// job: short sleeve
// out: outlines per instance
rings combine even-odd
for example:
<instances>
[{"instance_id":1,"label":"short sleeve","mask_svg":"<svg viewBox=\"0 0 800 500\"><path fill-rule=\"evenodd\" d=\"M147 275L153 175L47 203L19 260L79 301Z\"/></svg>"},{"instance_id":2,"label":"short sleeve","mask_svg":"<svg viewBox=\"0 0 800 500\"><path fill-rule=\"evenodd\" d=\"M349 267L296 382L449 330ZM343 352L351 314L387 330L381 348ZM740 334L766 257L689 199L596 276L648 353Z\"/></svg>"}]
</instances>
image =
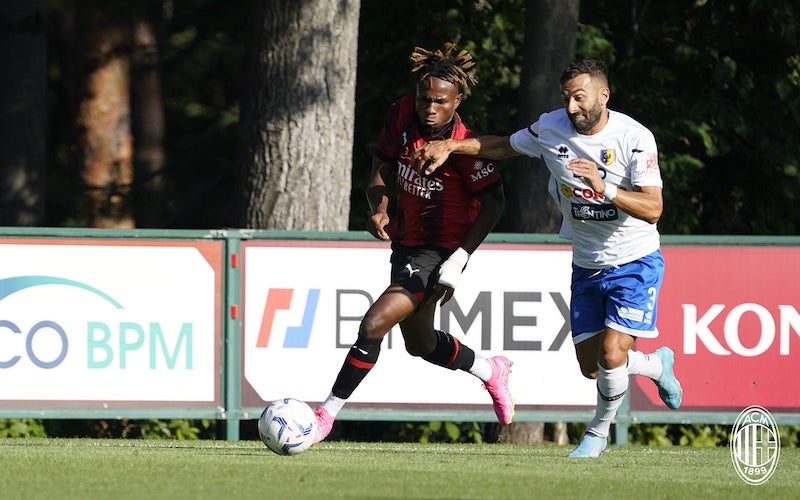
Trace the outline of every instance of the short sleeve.
<instances>
[{"instance_id":1,"label":"short sleeve","mask_svg":"<svg viewBox=\"0 0 800 500\"><path fill-rule=\"evenodd\" d=\"M663 183L660 172L657 147L653 134L649 130L645 129L637 134L636 139L632 145L631 152L632 155L630 167L631 177L631 183L636 186L650 186L663 187Z\"/></svg>"}]
</instances>

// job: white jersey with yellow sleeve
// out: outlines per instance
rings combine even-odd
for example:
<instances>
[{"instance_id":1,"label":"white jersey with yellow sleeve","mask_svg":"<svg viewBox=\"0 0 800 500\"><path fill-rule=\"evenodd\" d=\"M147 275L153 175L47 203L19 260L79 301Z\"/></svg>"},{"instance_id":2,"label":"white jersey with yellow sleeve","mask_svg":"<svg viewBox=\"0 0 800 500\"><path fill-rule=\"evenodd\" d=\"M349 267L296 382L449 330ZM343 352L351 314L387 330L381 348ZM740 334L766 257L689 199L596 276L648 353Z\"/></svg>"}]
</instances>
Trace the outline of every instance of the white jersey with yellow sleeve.
<instances>
[{"instance_id":1,"label":"white jersey with yellow sleeve","mask_svg":"<svg viewBox=\"0 0 800 500\"><path fill-rule=\"evenodd\" d=\"M581 267L599 269L622 265L654 252L661 246L657 226L630 215L615 206L601 194L594 191L581 179L565 168L571 159L586 158L596 163L606 183L612 184L629 191L635 186L650 186L663 187L658 161L657 146L653 134L645 127L625 114L609 110L609 121L599 133L592 135L581 135L576 132L564 108L541 115L535 123L510 135L510 144L515 151L528 156L541 158L551 173L551 193L558 204L564 218L572 233L573 263Z\"/></svg>"}]
</instances>

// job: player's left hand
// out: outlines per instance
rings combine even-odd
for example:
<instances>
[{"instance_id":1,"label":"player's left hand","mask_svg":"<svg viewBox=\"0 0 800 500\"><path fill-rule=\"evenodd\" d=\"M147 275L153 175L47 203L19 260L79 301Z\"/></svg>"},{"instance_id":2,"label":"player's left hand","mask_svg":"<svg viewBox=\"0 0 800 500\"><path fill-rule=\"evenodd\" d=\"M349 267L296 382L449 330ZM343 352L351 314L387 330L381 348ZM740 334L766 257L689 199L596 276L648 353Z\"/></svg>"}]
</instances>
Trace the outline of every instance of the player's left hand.
<instances>
[{"instance_id":1,"label":"player's left hand","mask_svg":"<svg viewBox=\"0 0 800 500\"><path fill-rule=\"evenodd\" d=\"M469 259L470 255L464 248L459 248L440 266L439 273L438 283L434 292L434 300L441 298L440 304L444 304L452 298L454 290Z\"/></svg>"}]
</instances>

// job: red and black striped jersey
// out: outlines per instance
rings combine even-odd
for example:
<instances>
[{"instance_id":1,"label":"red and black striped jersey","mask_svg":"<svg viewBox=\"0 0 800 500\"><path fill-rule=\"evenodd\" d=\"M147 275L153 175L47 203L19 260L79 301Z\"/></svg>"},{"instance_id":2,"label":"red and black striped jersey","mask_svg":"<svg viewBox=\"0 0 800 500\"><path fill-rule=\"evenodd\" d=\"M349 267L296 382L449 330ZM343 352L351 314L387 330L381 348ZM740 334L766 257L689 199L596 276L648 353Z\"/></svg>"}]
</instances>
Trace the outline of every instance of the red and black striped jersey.
<instances>
[{"instance_id":1,"label":"red and black striped jersey","mask_svg":"<svg viewBox=\"0 0 800 500\"><path fill-rule=\"evenodd\" d=\"M446 138L459 139L478 136L466 128L457 112L450 127L435 136L423 137L415 111L415 94L411 93L402 97L391 106L385 116L383 127L378 138L375 155L393 167L397 185L397 201L394 213L386 230L393 241L409 246L439 246L455 250L461 245L480 210L480 205L477 196L482 192L497 188L501 182L501 176L495 164L487 160L459 155L451 155L445 163L429 176L419 173L411 167L411 154L429 141Z\"/></svg>"}]
</instances>

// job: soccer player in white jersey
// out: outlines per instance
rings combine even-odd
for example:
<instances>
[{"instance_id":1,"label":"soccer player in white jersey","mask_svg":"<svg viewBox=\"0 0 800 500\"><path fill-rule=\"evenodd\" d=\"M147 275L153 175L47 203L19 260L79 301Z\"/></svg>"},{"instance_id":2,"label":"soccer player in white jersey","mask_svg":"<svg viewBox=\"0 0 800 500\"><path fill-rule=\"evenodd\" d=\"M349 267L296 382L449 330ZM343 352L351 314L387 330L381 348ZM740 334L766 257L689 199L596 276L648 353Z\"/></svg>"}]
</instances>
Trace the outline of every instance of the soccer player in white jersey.
<instances>
[{"instance_id":1,"label":"soccer player in white jersey","mask_svg":"<svg viewBox=\"0 0 800 500\"><path fill-rule=\"evenodd\" d=\"M606 108L610 95L606 66L596 59L573 62L562 74L560 84L564 108L542 114L535 123L508 136L493 136L429 142L413 154L418 168L429 175L451 154L471 155L496 160L522 155L541 158L551 173L551 194L559 205L565 223L561 233L572 238L573 264L570 318L577 358L583 375L597 380L597 405L595 414L579 444L568 456L572 458L597 457L605 450L611 424L629 387L629 374L650 377L657 386L660 397L669 408L678 409L682 398L682 389L673 372L674 352L666 346L648 355L634 349L636 338L655 338L659 334L656 325L657 301L664 269L657 226L663 208L662 185L655 139L649 130L629 116Z\"/></svg>"}]
</instances>

